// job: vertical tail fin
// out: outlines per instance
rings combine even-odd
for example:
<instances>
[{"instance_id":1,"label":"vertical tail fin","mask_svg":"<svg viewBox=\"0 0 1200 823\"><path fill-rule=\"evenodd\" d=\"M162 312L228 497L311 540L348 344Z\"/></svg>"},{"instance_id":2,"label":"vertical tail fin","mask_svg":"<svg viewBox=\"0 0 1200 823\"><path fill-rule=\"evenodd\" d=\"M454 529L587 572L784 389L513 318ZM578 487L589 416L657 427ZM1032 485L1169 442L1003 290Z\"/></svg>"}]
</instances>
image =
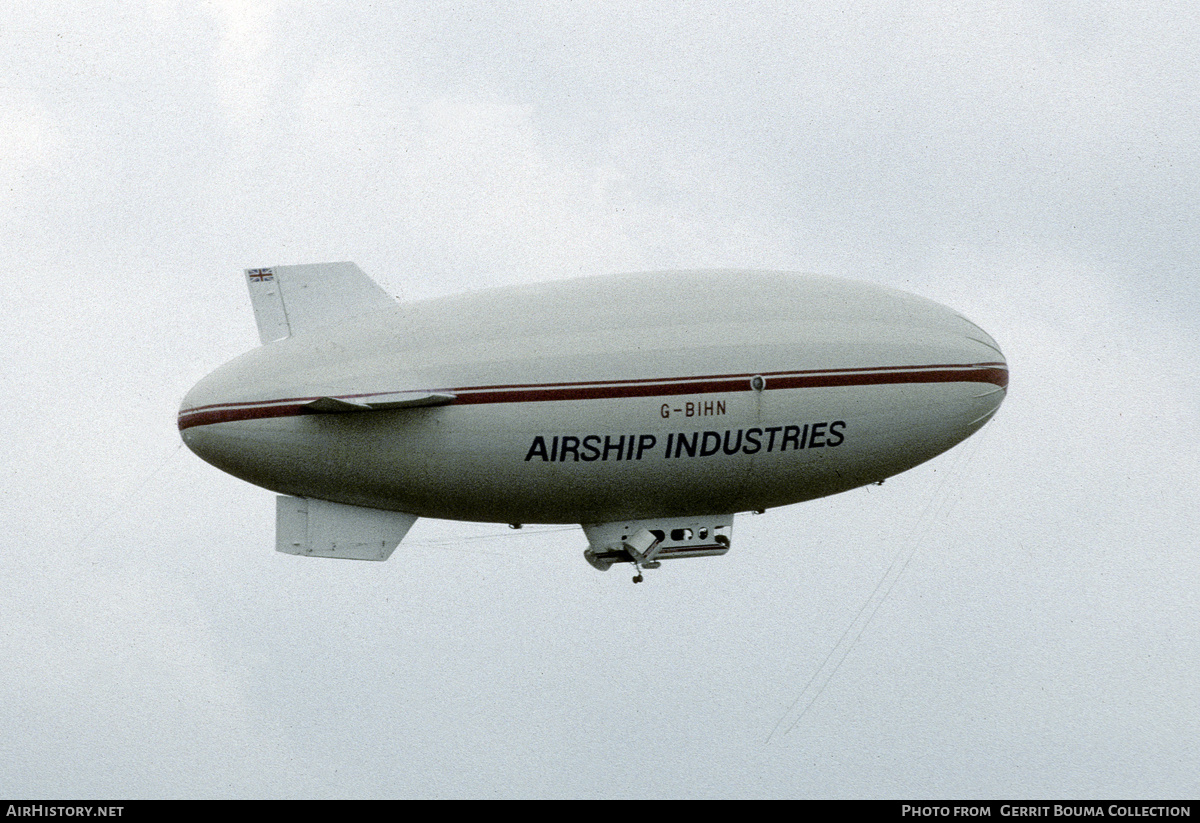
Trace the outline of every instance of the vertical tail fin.
<instances>
[{"instance_id":1,"label":"vertical tail fin","mask_svg":"<svg viewBox=\"0 0 1200 823\"><path fill-rule=\"evenodd\" d=\"M352 262L249 268L245 273L261 340L264 344L337 321L374 311L395 307L396 302Z\"/></svg>"},{"instance_id":2,"label":"vertical tail fin","mask_svg":"<svg viewBox=\"0 0 1200 823\"><path fill-rule=\"evenodd\" d=\"M277 497L277 511L276 550L294 555L382 561L387 559L417 519L414 515L372 509L335 503L314 498L282 496Z\"/></svg>"}]
</instances>

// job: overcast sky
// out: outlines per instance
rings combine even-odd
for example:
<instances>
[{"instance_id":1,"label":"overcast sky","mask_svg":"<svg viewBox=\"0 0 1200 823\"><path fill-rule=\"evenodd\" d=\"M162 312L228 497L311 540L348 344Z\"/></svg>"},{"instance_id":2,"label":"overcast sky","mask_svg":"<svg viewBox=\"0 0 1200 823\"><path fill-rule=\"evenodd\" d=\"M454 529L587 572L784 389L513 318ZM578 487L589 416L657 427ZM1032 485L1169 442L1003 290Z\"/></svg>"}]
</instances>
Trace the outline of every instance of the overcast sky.
<instances>
[{"instance_id":1,"label":"overcast sky","mask_svg":"<svg viewBox=\"0 0 1200 823\"><path fill-rule=\"evenodd\" d=\"M1194 3L922 2L718 3L130 2L15 4L0 31L0 271L6 288L0 335L0 524L0 796L79 797L1193 797L1200 795L1200 402L1192 376L1200 365L1200 15ZM259 343L241 271L250 266L352 259L404 301L495 285L622 271L728 266L823 272L904 288L955 307L1000 341L1013 376L1000 414L966 444L882 486L736 520L729 555L666 565L635 587L623 566L601 575L584 562L582 531L420 521L385 565L295 558L274 552L274 495L222 474L181 448L174 417L183 394L210 370Z\"/></svg>"}]
</instances>

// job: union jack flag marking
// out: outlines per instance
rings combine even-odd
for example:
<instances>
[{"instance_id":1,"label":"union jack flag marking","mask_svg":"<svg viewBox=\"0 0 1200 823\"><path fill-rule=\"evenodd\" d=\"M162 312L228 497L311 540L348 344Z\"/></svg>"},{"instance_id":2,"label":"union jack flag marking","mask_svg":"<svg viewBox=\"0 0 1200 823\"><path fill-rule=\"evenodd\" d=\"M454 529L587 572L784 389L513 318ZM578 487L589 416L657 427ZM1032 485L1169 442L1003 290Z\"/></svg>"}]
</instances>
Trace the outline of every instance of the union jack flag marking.
<instances>
[{"instance_id":1,"label":"union jack flag marking","mask_svg":"<svg viewBox=\"0 0 1200 823\"><path fill-rule=\"evenodd\" d=\"M273 281L273 270L269 268L264 268L262 269L254 269L248 270L248 276L250 281L254 282Z\"/></svg>"}]
</instances>

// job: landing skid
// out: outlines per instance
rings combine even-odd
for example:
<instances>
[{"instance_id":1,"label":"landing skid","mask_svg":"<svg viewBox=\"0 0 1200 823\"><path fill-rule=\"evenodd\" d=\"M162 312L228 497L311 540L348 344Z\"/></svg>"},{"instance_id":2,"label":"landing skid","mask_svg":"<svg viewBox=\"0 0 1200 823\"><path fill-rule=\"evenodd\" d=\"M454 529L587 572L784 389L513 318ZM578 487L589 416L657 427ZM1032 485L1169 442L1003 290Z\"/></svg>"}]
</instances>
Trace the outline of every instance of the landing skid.
<instances>
[{"instance_id":1,"label":"landing skid","mask_svg":"<svg viewBox=\"0 0 1200 823\"><path fill-rule=\"evenodd\" d=\"M635 568L634 583L644 582L643 570L658 569L662 560L723 555L729 551L733 514L703 517L667 518L651 520L620 521L600 524L582 524L590 545L584 553L585 559L596 569L606 571L615 563L632 563Z\"/></svg>"}]
</instances>

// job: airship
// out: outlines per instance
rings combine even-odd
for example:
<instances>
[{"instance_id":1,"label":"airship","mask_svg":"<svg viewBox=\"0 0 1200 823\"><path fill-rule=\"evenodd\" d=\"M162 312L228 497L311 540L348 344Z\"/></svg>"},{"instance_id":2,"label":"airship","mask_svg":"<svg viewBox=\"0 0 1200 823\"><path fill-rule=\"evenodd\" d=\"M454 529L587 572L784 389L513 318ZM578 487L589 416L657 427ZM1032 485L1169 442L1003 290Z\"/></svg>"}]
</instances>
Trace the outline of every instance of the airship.
<instances>
[{"instance_id":1,"label":"airship","mask_svg":"<svg viewBox=\"0 0 1200 823\"><path fill-rule=\"evenodd\" d=\"M730 549L734 516L807 501L883 481L951 449L991 420L1006 395L1009 369L995 339L958 313L931 300L873 284L806 274L750 270L675 271L600 276L491 289L409 303L396 301L351 262L250 268L245 275L262 345L213 371L186 394L177 417L182 439L197 456L225 472L276 493L276 549L294 555L386 561L419 517L511 524L580 524L586 538L585 559L598 570L633 563L636 583L665 560L725 555Z\"/></svg>"}]
</instances>

